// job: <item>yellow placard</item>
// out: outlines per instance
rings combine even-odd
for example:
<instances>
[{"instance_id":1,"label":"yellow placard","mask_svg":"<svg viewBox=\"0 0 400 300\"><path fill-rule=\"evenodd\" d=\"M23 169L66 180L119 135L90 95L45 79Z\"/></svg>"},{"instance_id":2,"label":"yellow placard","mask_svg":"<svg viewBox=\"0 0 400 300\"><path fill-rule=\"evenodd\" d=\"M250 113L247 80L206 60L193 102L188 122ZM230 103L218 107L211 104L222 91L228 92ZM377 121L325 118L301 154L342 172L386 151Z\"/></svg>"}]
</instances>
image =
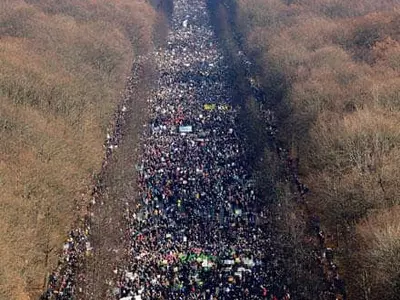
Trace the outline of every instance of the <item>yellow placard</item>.
<instances>
[{"instance_id":1,"label":"yellow placard","mask_svg":"<svg viewBox=\"0 0 400 300\"><path fill-rule=\"evenodd\" d=\"M205 110L214 110L216 108L216 104L208 103L210 104L204 104L204 106L203 106Z\"/></svg>"}]
</instances>

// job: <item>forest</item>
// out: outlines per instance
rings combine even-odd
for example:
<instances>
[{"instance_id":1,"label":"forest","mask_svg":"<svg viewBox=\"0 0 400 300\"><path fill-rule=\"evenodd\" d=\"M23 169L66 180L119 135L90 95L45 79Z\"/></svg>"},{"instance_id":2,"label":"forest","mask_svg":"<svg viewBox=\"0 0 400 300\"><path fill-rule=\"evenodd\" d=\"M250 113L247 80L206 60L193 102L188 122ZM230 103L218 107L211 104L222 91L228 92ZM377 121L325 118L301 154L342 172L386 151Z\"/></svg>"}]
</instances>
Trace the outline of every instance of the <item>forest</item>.
<instances>
[{"instance_id":1,"label":"forest","mask_svg":"<svg viewBox=\"0 0 400 300\"><path fill-rule=\"evenodd\" d=\"M93 177L100 169L104 151L103 146L105 138L134 59L152 49L159 39L159 27L163 18L149 2L133 0L108 1L104 0L68 0L60 1L38 0L0 0L0 190L0 299L34 299L43 291L46 274L55 267L61 246L69 230L89 200Z\"/></svg>"},{"instance_id":2,"label":"forest","mask_svg":"<svg viewBox=\"0 0 400 300\"><path fill-rule=\"evenodd\" d=\"M224 2L239 39L247 53L256 64L258 71L257 82L266 93L266 103L275 110L279 121L280 141L289 149L291 158L298 163L299 178L311 189L306 198L310 211L319 216L327 238L327 243L337 252L336 261L346 282L349 299L397 299L400 287L400 211L399 207L400 133L400 29L399 7L396 1L290 0L238 0Z\"/></svg>"}]
</instances>

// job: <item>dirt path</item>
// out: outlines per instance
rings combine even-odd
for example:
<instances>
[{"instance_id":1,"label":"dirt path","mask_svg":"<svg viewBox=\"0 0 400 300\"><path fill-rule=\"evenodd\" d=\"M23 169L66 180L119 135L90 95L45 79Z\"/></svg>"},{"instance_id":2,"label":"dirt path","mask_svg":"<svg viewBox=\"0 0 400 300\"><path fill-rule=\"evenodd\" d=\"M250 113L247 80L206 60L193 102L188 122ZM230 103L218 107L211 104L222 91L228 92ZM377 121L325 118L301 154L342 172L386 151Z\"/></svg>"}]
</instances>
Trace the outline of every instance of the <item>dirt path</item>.
<instances>
[{"instance_id":1,"label":"dirt path","mask_svg":"<svg viewBox=\"0 0 400 300\"><path fill-rule=\"evenodd\" d=\"M77 299L104 299L113 298L110 296L115 280L115 268L128 258L126 251L128 242L125 230L128 226L127 221L127 209L135 206L136 185L136 172L135 165L137 161L140 135L147 118L147 102L154 80L154 69L149 60L144 60L135 64L132 70L132 76L127 85L126 92L126 110L123 124L121 124L121 140L99 177L99 188L97 192L97 199L91 210L90 235L90 240L93 250L87 260L82 275L82 281L77 282Z\"/></svg>"}]
</instances>

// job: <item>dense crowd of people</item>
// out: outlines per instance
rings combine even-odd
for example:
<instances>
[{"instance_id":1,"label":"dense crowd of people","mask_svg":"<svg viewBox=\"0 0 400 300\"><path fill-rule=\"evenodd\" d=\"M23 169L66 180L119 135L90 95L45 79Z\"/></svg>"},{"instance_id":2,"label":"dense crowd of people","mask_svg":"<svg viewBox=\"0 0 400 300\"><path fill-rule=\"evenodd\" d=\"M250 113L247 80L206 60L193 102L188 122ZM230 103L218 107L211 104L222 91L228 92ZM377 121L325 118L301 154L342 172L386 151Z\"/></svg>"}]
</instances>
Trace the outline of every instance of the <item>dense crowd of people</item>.
<instances>
[{"instance_id":1,"label":"dense crowd of people","mask_svg":"<svg viewBox=\"0 0 400 300\"><path fill-rule=\"evenodd\" d=\"M260 199L249 172L245 146L237 120L238 114L232 99L235 91L231 89L229 68L210 26L205 0L176 0L167 47L160 50L151 58L157 62L160 77L149 103L149 121L141 139L141 158L137 166L139 190L136 207L131 207L128 215L130 227L125 236L130 241L129 264L114 270L119 280L113 292L118 300L173 299L291 299L283 264L283 260L276 248L275 236L264 225L268 213L266 204ZM74 300L76 280L85 280L79 276L85 256L91 255L90 234L90 206L82 229L72 230L64 245L58 267L49 277L47 290L41 299ZM317 224L321 251L317 258L322 265L327 278L327 291L330 296L345 288L333 261L332 250L324 248L324 238ZM134 75L128 79L127 93L120 106L105 142L104 170L120 141L127 99L132 93L130 81L135 80ZM281 161L287 161L301 198L309 191L298 179L295 161L291 161L283 148L277 148ZM102 182L94 184L92 206L101 196ZM255 99L262 100L261 91L249 80ZM268 133L273 137L277 130L270 122L266 122ZM248 68L251 64L243 53L239 52L244 67ZM265 110L266 118L271 121L274 116L269 110Z\"/></svg>"},{"instance_id":2,"label":"dense crowd of people","mask_svg":"<svg viewBox=\"0 0 400 300\"><path fill-rule=\"evenodd\" d=\"M168 37L168 48L155 54L161 76L158 86L149 102L150 108L150 123L142 138L143 154L138 168L139 176L138 185L140 190L137 205L133 210L129 235L131 242L131 264L122 272L119 284L119 300L140 299L291 299L287 287L279 285L279 263L268 249L269 233L261 229L259 219L265 213L248 174L243 145L236 123L237 113L231 102L231 91L227 81L228 68L216 41L209 23L205 1L197 0L176 0L174 4L173 27Z\"/></svg>"}]
</instances>

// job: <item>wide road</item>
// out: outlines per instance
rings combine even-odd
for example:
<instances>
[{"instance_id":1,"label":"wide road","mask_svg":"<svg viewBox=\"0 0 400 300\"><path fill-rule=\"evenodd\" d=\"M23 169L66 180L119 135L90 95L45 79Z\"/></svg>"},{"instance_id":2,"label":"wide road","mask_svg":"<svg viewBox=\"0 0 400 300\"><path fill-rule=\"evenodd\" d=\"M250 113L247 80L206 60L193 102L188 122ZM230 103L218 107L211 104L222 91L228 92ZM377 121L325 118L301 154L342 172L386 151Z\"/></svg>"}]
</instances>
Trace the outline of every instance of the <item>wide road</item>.
<instances>
[{"instance_id":1,"label":"wide road","mask_svg":"<svg viewBox=\"0 0 400 300\"><path fill-rule=\"evenodd\" d=\"M289 293L283 284L279 269L279 261L272 256L270 233L264 229L259 221L267 212L267 208L259 198L254 189L245 158L244 142L241 137L235 105L231 101L233 93L229 86L229 68L211 28L205 1L201 0L175 0L171 32L168 37L168 47L156 53L155 58L157 62L160 76L157 87L149 100L150 120L143 133L141 159L137 167L139 174L138 206L132 210L130 229L130 262L125 265L123 275L118 285L118 299L289 299Z\"/></svg>"}]
</instances>

